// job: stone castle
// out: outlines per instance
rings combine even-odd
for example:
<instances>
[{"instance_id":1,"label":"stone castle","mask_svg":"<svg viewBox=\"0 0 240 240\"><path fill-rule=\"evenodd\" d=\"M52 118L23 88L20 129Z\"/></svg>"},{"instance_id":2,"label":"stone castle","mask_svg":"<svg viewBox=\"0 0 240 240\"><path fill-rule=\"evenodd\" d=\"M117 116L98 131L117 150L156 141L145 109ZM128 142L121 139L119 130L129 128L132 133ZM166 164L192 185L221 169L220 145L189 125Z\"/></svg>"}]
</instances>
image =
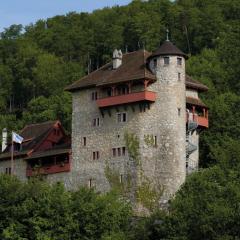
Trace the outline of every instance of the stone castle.
<instances>
[{"instance_id":1,"label":"stone castle","mask_svg":"<svg viewBox=\"0 0 240 240\"><path fill-rule=\"evenodd\" d=\"M155 191L161 191L161 202L165 203L170 197L174 195L184 181L187 173L197 170L199 158L199 133L208 127L208 107L198 98L198 93L208 90L206 86L186 75L185 62L188 56L167 39L154 53L143 50L122 54L121 50L114 50L112 61L67 87L66 90L71 92L73 99L71 155L68 146L63 153L69 159L64 162L69 167L62 171L51 171L47 172L43 170L45 178L50 182L62 181L68 189L74 189L81 185L93 187L100 192L106 192L112 187L111 176L116 178L120 185L131 185L130 196L134 201L142 185ZM31 156L25 157L19 155L18 162L23 162L23 169L33 170L34 165ZM60 139L50 148L43 149L42 152L58 150L60 155L63 144L67 142ZM5 151L0 158L0 171L5 172L6 164L10 161L9 156L1 159ZM41 163L49 161L53 164L51 168L56 169L56 159L51 161L43 153ZM27 178L26 172L15 171L15 175L21 175L22 180ZM38 149L37 155L39 160L41 156ZM60 136L65 137L63 131ZM30 136L34 140L34 133ZM54 124L59 126L60 122Z\"/></svg>"}]
</instances>

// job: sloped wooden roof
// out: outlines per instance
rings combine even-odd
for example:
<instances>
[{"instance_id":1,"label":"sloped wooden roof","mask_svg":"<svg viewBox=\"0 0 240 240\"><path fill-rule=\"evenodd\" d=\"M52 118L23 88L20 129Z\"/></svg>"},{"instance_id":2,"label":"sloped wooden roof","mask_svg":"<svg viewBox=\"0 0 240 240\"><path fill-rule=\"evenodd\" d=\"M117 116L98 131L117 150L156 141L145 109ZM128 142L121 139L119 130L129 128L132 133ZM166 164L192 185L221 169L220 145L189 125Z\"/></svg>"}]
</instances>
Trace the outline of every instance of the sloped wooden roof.
<instances>
[{"instance_id":1,"label":"sloped wooden roof","mask_svg":"<svg viewBox=\"0 0 240 240\"><path fill-rule=\"evenodd\" d=\"M171 42L167 40L158 48L158 49L151 54L150 58L158 56L171 55L182 56L187 59L189 57L184 53Z\"/></svg>"},{"instance_id":2,"label":"sloped wooden roof","mask_svg":"<svg viewBox=\"0 0 240 240\"><path fill-rule=\"evenodd\" d=\"M151 55L151 53L145 50L140 50L134 52L123 54L122 65L116 69L112 69L112 62L108 63L77 81L65 88L65 90L72 92L82 89L106 85L111 84L137 80L142 79L148 79L156 82L156 76L150 71L148 67L147 60ZM207 91L208 89L206 86L197 81L192 79L190 76L186 76L186 87L196 89L200 91Z\"/></svg>"},{"instance_id":3,"label":"sloped wooden roof","mask_svg":"<svg viewBox=\"0 0 240 240\"><path fill-rule=\"evenodd\" d=\"M28 125L24 127L22 131L19 133L24 139L23 143L22 144L22 149L23 151L32 149L41 142L52 129L53 129L54 125L59 123L59 121L50 121L42 123Z\"/></svg>"},{"instance_id":4,"label":"sloped wooden roof","mask_svg":"<svg viewBox=\"0 0 240 240\"><path fill-rule=\"evenodd\" d=\"M59 155L71 152L71 148L70 144L67 148L67 146L60 148L55 148L55 147L51 149L45 151L41 151L33 153L32 155L25 159L27 160L40 158L45 157L47 157Z\"/></svg>"},{"instance_id":5,"label":"sloped wooden roof","mask_svg":"<svg viewBox=\"0 0 240 240\"><path fill-rule=\"evenodd\" d=\"M201 92L207 91L209 90L207 86L194 79L188 75L186 73L186 87L191 89L195 89L199 91L203 91Z\"/></svg>"},{"instance_id":6,"label":"sloped wooden roof","mask_svg":"<svg viewBox=\"0 0 240 240\"><path fill-rule=\"evenodd\" d=\"M186 97L186 103L189 104L202 107L208 108L202 101L201 99L197 98L190 97Z\"/></svg>"},{"instance_id":7,"label":"sloped wooden roof","mask_svg":"<svg viewBox=\"0 0 240 240\"><path fill-rule=\"evenodd\" d=\"M19 135L23 137L24 139L21 145L21 149L19 151L15 151L14 154L14 158L20 158L18 157L24 158L28 157L33 154L37 154L37 150L35 153L34 151L36 148L38 146L48 137L49 133L53 130L55 126L59 124L60 128L62 126L61 125L60 121L56 120L57 121L51 121L35 124L28 125L23 128L22 131L20 131ZM0 160L9 159L11 156L11 143L8 143L8 146L4 152L0 154ZM69 143L63 143L59 145L53 146L52 150L60 151L60 149L71 149L71 144L69 140ZM41 154L44 155L44 151L41 151ZM65 134L64 131L63 129L63 133Z\"/></svg>"},{"instance_id":8,"label":"sloped wooden roof","mask_svg":"<svg viewBox=\"0 0 240 240\"><path fill-rule=\"evenodd\" d=\"M144 79L151 79L155 81L156 79L155 74L154 76L148 68L147 69L146 62L147 58L152 54L144 50L141 50L124 54L123 53L122 65L116 69L112 69L112 61L106 64L100 68L95 71L91 72L90 74L75 82L64 90L73 91L84 88L96 86L100 86L109 84L129 81L133 80Z\"/></svg>"}]
</instances>

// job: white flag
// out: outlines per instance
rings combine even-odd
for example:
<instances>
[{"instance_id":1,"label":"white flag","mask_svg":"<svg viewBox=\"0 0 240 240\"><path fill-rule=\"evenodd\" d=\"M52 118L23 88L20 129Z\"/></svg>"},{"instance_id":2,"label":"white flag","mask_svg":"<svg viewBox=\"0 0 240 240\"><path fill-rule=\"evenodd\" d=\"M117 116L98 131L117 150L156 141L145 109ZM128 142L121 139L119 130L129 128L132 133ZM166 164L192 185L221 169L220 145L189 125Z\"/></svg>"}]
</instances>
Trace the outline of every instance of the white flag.
<instances>
[{"instance_id":1,"label":"white flag","mask_svg":"<svg viewBox=\"0 0 240 240\"><path fill-rule=\"evenodd\" d=\"M18 133L12 132L12 140L13 142L21 144L23 142L24 138L17 134Z\"/></svg>"}]
</instances>

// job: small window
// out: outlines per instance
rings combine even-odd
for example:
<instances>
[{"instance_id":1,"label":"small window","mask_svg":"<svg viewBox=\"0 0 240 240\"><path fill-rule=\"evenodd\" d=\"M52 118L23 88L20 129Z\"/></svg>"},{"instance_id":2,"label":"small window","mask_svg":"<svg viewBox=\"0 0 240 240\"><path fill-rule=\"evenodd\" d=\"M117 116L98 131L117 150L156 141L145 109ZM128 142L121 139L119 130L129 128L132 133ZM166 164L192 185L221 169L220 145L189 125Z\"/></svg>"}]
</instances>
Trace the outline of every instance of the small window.
<instances>
[{"instance_id":1,"label":"small window","mask_svg":"<svg viewBox=\"0 0 240 240\"><path fill-rule=\"evenodd\" d=\"M126 147L120 147L118 148L112 148L112 153L113 157L116 157L119 156L117 157L124 156L126 155Z\"/></svg>"},{"instance_id":2,"label":"small window","mask_svg":"<svg viewBox=\"0 0 240 240\"><path fill-rule=\"evenodd\" d=\"M153 61L154 68L158 67L157 66L157 61L156 57Z\"/></svg>"},{"instance_id":3,"label":"small window","mask_svg":"<svg viewBox=\"0 0 240 240\"><path fill-rule=\"evenodd\" d=\"M126 152L126 148L124 147L122 147L122 155L125 156Z\"/></svg>"},{"instance_id":4,"label":"small window","mask_svg":"<svg viewBox=\"0 0 240 240\"><path fill-rule=\"evenodd\" d=\"M91 188L95 188L96 184L95 186L95 180L91 178L90 178L88 182L88 187Z\"/></svg>"},{"instance_id":5,"label":"small window","mask_svg":"<svg viewBox=\"0 0 240 240\"><path fill-rule=\"evenodd\" d=\"M127 114L125 113L117 113L117 121L120 122L126 122L127 120Z\"/></svg>"},{"instance_id":6,"label":"small window","mask_svg":"<svg viewBox=\"0 0 240 240\"><path fill-rule=\"evenodd\" d=\"M100 126L100 118L94 118L93 121L93 126L95 127Z\"/></svg>"},{"instance_id":7,"label":"small window","mask_svg":"<svg viewBox=\"0 0 240 240\"><path fill-rule=\"evenodd\" d=\"M170 58L168 57L164 57L164 65L169 65L170 61Z\"/></svg>"},{"instance_id":8,"label":"small window","mask_svg":"<svg viewBox=\"0 0 240 240\"><path fill-rule=\"evenodd\" d=\"M86 137L83 137L83 146L86 146Z\"/></svg>"},{"instance_id":9,"label":"small window","mask_svg":"<svg viewBox=\"0 0 240 240\"><path fill-rule=\"evenodd\" d=\"M5 174L10 175L11 175L11 167L9 167L5 169Z\"/></svg>"},{"instance_id":10,"label":"small window","mask_svg":"<svg viewBox=\"0 0 240 240\"><path fill-rule=\"evenodd\" d=\"M181 108L178 108L178 116L181 116Z\"/></svg>"},{"instance_id":11,"label":"small window","mask_svg":"<svg viewBox=\"0 0 240 240\"><path fill-rule=\"evenodd\" d=\"M98 98L98 92L94 91L96 92L92 92L91 97L92 101L96 101Z\"/></svg>"},{"instance_id":12,"label":"small window","mask_svg":"<svg viewBox=\"0 0 240 240\"><path fill-rule=\"evenodd\" d=\"M178 57L177 60L177 65L180 66L182 65L182 58Z\"/></svg>"},{"instance_id":13,"label":"small window","mask_svg":"<svg viewBox=\"0 0 240 240\"><path fill-rule=\"evenodd\" d=\"M120 183L123 183L123 174L120 174L119 179Z\"/></svg>"},{"instance_id":14,"label":"small window","mask_svg":"<svg viewBox=\"0 0 240 240\"><path fill-rule=\"evenodd\" d=\"M113 147L112 152L113 157L116 157L116 148L114 148Z\"/></svg>"},{"instance_id":15,"label":"small window","mask_svg":"<svg viewBox=\"0 0 240 240\"><path fill-rule=\"evenodd\" d=\"M157 147L157 136L154 136L154 146Z\"/></svg>"},{"instance_id":16,"label":"small window","mask_svg":"<svg viewBox=\"0 0 240 240\"><path fill-rule=\"evenodd\" d=\"M178 81L181 81L181 73L178 73Z\"/></svg>"},{"instance_id":17,"label":"small window","mask_svg":"<svg viewBox=\"0 0 240 240\"><path fill-rule=\"evenodd\" d=\"M116 149L118 150L118 156L121 156L121 148Z\"/></svg>"},{"instance_id":18,"label":"small window","mask_svg":"<svg viewBox=\"0 0 240 240\"><path fill-rule=\"evenodd\" d=\"M117 116L117 121L120 122L122 121L122 117L121 113L118 113Z\"/></svg>"},{"instance_id":19,"label":"small window","mask_svg":"<svg viewBox=\"0 0 240 240\"><path fill-rule=\"evenodd\" d=\"M93 154L93 160L95 160L99 159L100 156L99 151L94 151Z\"/></svg>"},{"instance_id":20,"label":"small window","mask_svg":"<svg viewBox=\"0 0 240 240\"><path fill-rule=\"evenodd\" d=\"M122 113L122 122L126 122L126 113Z\"/></svg>"}]
</instances>

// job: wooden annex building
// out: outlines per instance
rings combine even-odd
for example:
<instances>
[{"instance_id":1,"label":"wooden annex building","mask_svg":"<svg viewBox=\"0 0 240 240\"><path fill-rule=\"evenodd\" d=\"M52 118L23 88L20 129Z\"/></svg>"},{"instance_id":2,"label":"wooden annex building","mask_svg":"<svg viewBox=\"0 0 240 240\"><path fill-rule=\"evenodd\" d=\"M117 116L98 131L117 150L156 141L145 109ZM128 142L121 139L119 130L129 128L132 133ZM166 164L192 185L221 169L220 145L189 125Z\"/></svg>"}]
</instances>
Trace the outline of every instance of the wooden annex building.
<instances>
[{"instance_id":1,"label":"wooden annex building","mask_svg":"<svg viewBox=\"0 0 240 240\"><path fill-rule=\"evenodd\" d=\"M50 121L42 123L27 125L19 133L24 139L22 145L14 143L13 160L14 158L13 165L11 159L11 152L12 146L10 142L7 143L7 147L0 155L0 173L14 174L22 180L28 179L30 177L38 175L45 176L54 174L58 173L69 172L71 168L71 141L70 136L67 135L60 122L61 121Z\"/></svg>"}]
</instances>

